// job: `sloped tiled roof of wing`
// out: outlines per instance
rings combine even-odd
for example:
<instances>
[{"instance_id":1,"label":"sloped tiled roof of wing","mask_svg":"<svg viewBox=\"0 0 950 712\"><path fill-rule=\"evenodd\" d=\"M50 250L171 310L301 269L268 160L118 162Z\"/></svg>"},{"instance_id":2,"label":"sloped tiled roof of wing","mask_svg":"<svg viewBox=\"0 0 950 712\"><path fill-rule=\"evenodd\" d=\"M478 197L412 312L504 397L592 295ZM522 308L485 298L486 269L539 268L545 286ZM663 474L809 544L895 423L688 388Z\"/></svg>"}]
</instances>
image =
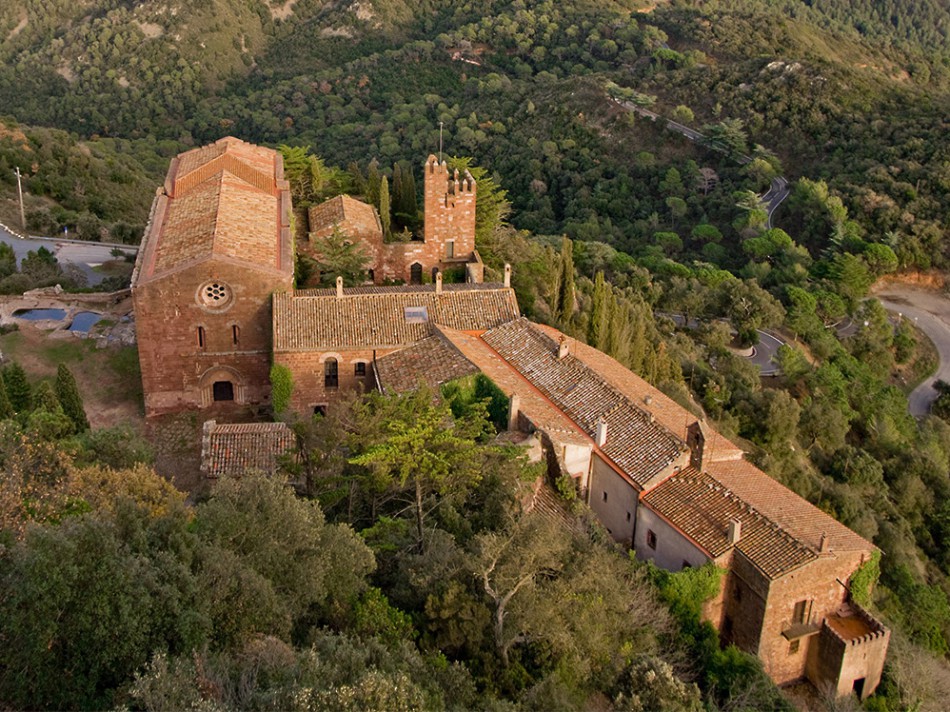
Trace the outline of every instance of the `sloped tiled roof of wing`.
<instances>
[{"instance_id":1,"label":"sloped tiled roof of wing","mask_svg":"<svg viewBox=\"0 0 950 712\"><path fill-rule=\"evenodd\" d=\"M393 352L376 360L375 369L379 383L384 392L393 393L410 391L424 384L432 388L436 388L446 382L477 373L479 369L461 354L455 346L441 335L441 333L422 340L412 346Z\"/></svg>"},{"instance_id":2,"label":"sloped tiled roof of wing","mask_svg":"<svg viewBox=\"0 0 950 712\"><path fill-rule=\"evenodd\" d=\"M558 344L524 318L496 327L482 336L483 340L561 410L589 437L595 436L598 421L602 419L606 422L609 435L602 451L640 486L644 486L685 451L685 443L655 421L648 412L641 409L572 354L558 359Z\"/></svg>"},{"instance_id":3,"label":"sloped tiled roof of wing","mask_svg":"<svg viewBox=\"0 0 950 712\"><path fill-rule=\"evenodd\" d=\"M433 326L438 325L465 331L481 332L518 317L518 307L514 291L500 285L461 285L445 285L441 294L432 286L347 288L341 297L333 290L307 290L274 294L274 348L276 352L332 349L397 347L411 345L433 334Z\"/></svg>"},{"instance_id":4,"label":"sloped tiled roof of wing","mask_svg":"<svg viewBox=\"0 0 950 712\"><path fill-rule=\"evenodd\" d=\"M164 186L156 197L133 279L133 285L188 267L212 256L249 265L255 268L289 274L293 271L291 238L289 227L291 206L288 183L283 179L283 160L277 152L228 137L210 145L184 153L172 161Z\"/></svg>"},{"instance_id":5,"label":"sloped tiled roof of wing","mask_svg":"<svg viewBox=\"0 0 950 712\"><path fill-rule=\"evenodd\" d=\"M342 195L329 199L318 205L310 207L308 213L310 232L316 232L338 226L346 232L350 222L358 226L371 225L378 225L378 220L375 208L368 204L347 195Z\"/></svg>"}]
</instances>

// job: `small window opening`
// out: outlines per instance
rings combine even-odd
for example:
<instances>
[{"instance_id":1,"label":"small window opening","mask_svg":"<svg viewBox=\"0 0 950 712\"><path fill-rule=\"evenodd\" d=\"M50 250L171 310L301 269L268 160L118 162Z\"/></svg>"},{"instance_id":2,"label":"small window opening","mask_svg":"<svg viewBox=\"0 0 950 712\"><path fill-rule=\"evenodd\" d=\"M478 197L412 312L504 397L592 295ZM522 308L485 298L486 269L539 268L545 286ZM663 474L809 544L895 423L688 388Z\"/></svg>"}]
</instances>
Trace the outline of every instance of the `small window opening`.
<instances>
[{"instance_id":1,"label":"small window opening","mask_svg":"<svg viewBox=\"0 0 950 712\"><path fill-rule=\"evenodd\" d=\"M228 381L219 381L213 383L213 400L217 402L222 401L234 401L234 390L232 382Z\"/></svg>"},{"instance_id":2,"label":"small window opening","mask_svg":"<svg viewBox=\"0 0 950 712\"><path fill-rule=\"evenodd\" d=\"M605 490L602 494L602 496L603 502L607 502L608 498L608 494Z\"/></svg>"},{"instance_id":3,"label":"small window opening","mask_svg":"<svg viewBox=\"0 0 950 712\"><path fill-rule=\"evenodd\" d=\"M204 349L206 345L205 328L200 326L197 329L197 344L200 349Z\"/></svg>"},{"instance_id":4,"label":"small window opening","mask_svg":"<svg viewBox=\"0 0 950 712\"><path fill-rule=\"evenodd\" d=\"M232 341L235 346L239 344L240 334L240 327L236 325L232 325Z\"/></svg>"},{"instance_id":5,"label":"small window opening","mask_svg":"<svg viewBox=\"0 0 950 712\"><path fill-rule=\"evenodd\" d=\"M795 604L793 615L793 624L805 624L808 600L801 600Z\"/></svg>"},{"instance_id":6,"label":"small window opening","mask_svg":"<svg viewBox=\"0 0 950 712\"><path fill-rule=\"evenodd\" d=\"M657 539L656 534L651 530L647 530L646 540L647 544L650 549L656 550L657 546Z\"/></svg>"},{"instance_id":7,"label":"small window opening","mask_svg":"<svg viewBox=\"0 0 950 712\"><path fill-rule=\"evenodd\" d=\"M800 639L795 639L790 642L789 647L789 655L792 655L798 653L800 646Z\"/></svg>"},{"instance_id":8,"label":"small window opening","mask_svg":"<svg viewBox=\"0 0 950 712\"><path fill-rule=\"evenodd\" d=\"M446 259L453 259L455 255L455 245L454 241L448 241L446 244Z\"/></svg>"},{"instance_id":9,"label":"small window opening","mask_svg":"<svg viewBox=\"0 0 950 712\"><path fill-rule=\"evenodd\" d=\"M336 359L331 358L326 360L324 365L325 375L325 388L338 388L338 363Z\"/></svg>"},{"instance_id":10,"label":"small window opening","mask_svg":"<svg viewBox=\"0 0 950 712\"><path fill-rule=\"evenodd\" d=\"M327 408L326 405L315 405L313 409L313 415L326 416L327 412Z\"/></svg>"},{"instance_id":11,"label":"small window opening","mask_svg":"<svg viewBox=\"0 0 950 712\"><path fill-rule=\"evenodd\" d=\"M415 262L410 267L410 283L418 285L422 283L423 268L421 263Z\"/></svg>"},{"instance_id":12,"label":"small window opening","mask_svg":"<svg viewBox=\"0 0 950 712\"><path fill-rule=\"evenodd\" d=\"M631 519L632 516L630 511L626 512L626 521L630 523Z\"/></svg>"},{"instance_id":13,"label":"small window opening","mask_svg":"<svg viewBox=\"0 0 950 712\"><path fill-rule=\"evenodd\" d=\"M362 362L354 363L354 375L358 377L366 377L366 363Z\"/></svg>"}]
</instances>

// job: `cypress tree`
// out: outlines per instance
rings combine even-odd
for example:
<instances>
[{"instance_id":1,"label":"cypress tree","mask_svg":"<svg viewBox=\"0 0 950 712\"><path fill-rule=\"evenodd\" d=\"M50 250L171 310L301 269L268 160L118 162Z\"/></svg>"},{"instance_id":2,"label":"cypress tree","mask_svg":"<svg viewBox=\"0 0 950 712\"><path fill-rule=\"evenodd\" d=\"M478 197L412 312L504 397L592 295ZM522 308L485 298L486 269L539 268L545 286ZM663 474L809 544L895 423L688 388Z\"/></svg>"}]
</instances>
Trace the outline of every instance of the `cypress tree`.
<instances>
[{"instance_id":1,"label":"cypress tree","mask_svg":"<svg viewBox=\"0 0 950 712\"><path fill-rule=\"evenodd\" d=\"M30 411L32 402L32 394L30 385L25 372L19 364L13 362L3 369L2 375L11 406L18 413Z\"/></svg>"},{"instance_id":2,"label":"cypress tree","mask_svg":"<svg viewBox=\"0 0 950 712\"><path fill-rule=\"evenodd\" d=\"M6 388L4 379L0 377L0 420L4 420L13 417L14 411L9 399Z\"/></svg>"},{"instance_id":3,"label":"cypress tree","mask_svg":"<svg viewBox=\"0 0 950 712\"><path fill-rule=\"evenodd\" d=\"M383 176L380 183L379 194L379 212L383 233L384 239L391 239L391 220L390 201L388 181L387 177Z\"/></svg>"},{"instance_id":4,"label":"cypress tree","mask_svg":"<svg viewBox=\"0 0 950 712\"><path fill-rule=\"evenodd\" d=\"M411 230L415 228L417 220L418 210L415 182L411 164L407 162L399 162L394 166L392 192L392 211L398 224Z\"/></svg>"},{"instance_id":5,"label":"cypress tree","mask_svg":"<svg viewBox=\"0 0 950 712\"><path fill-rule=\"evenodd\" d=\"M82 398L73 375L69 369L63 364L59 364L55 384L55 394L66 415L73 423L78 433L89 429L89 423L85 413Z\"/></svg>"},{"instance_id":6,"label":"cypress tree","mask_svg":"<svg viewBox=\"0 0 950 712\"><path fill-rule=\"evenodd\" d=\"M604 278L603 271L598 271L595 278L590 319L588 329L588 343L600 350L604 351L609 331L610 316L609 312L611 291Z\"/></svg>"},{"instance_id":7,"label":"cypress tree","mask_svg":"<svg viewBox=\"0 0 950 712\"><path fill-rule=\"evenodd\" d=\"M381 177L376 159L373 159L368 166L368 170L366 182L366 194L367 202L376 207L379 208Z\"/></svg>"},{"instance_id":8,"label":"cypress tree","mask_svg":"<svg viewBox=\"0 0 950 712\"><path fill-rule=\"evenodd\" d=\"M565 236L562 241L561 258L561 276L559 282L558 305L557 312L562 325L569 324L574 311L575 299L574 267L573 258L573 246L571 240Z\"/></svg>"}]
</instances>

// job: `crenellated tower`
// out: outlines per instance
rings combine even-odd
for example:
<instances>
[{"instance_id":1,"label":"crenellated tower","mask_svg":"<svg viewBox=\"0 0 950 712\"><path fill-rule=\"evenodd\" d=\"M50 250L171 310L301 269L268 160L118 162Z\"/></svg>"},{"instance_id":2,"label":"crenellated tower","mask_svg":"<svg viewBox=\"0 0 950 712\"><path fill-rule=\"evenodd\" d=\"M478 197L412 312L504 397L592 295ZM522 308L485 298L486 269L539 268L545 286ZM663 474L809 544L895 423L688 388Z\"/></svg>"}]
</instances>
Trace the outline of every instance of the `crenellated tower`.
<instances>
[{"instance_id":1,"label":"crenellated tower","mask_svg":"<svg viewBox=\"0 0 950 712\"><path fill-rule=\"evenodd\" d=\"M467 260L474 251L476 192L476 183L469 170L460 175L458 170L450 171L446 163L430 154L424 166L424 242L436 248L441 261Z\"/></svg>"}]
</instances>

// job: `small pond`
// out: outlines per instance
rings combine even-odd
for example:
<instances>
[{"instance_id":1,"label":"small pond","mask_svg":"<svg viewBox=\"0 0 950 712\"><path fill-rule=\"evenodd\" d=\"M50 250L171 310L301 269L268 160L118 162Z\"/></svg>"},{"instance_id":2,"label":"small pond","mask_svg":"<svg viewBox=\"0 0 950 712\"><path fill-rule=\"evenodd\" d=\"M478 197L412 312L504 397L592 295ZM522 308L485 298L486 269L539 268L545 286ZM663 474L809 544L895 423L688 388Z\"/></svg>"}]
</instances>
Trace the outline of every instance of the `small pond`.
<instances>
[{"instance_id":1,"label":"small pond","mask_svg":"<svg viewBox=\"0 0 950 712\"><path fill-rule=\"evenodd\" d=\"M88 332L92 326L103 318L101 314L94 312L78 312L74 317L72 322L67 330L71 331Z\"/></svg>"},{"instance_id":2,"label":"small pond","mask_svg":"<svg viewBox=\"0 0 950 712\"><path fill-rule=\"evenodd\" d=\"M32 321L49 320L61 320L65 318L66 312L62 309L48 308L46 309L23 309L15 311L13 315L16 318Z\"/></svg>"}]
</instances>

